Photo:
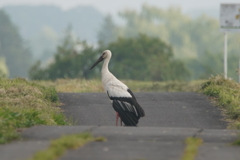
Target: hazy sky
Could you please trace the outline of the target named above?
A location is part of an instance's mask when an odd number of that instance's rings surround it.
[[[60,6],[60,7],[64,9],[68,9],[79,5],[91,5],[95,7],[104,13],[115,13],[125,8],[139,9],[141,7],[142,3],[147,3],[151,5],[153,5],[164,8],[169,6],[172,5],[177,5],[182,7],[183,11],[185,11],[197,9],[202,9],[219,8],[220,3],[240,3],[240,0],[115,0],[64,0],[0,0],[0,7],[2,7],[8,5],[24,4],[33,5],[43,5],[43,4]]]

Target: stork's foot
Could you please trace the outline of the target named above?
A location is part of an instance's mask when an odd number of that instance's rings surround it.
[[[116,112],[116,126],[118,126],[118,120],[119,116],[118,112]]]

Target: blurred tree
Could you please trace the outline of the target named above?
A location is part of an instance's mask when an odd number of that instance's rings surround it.
[[[27,73],[29,68],[31,64],[31,54],[29,50],[25,45],[24,42],[20,36],[18,31],[17,29],[12,23],[9,18],[4,12],[3,10],[0,10],[0,56],[5,58],[6,60],[6,64],[9,70],[10,78],[18,76],[23,77],[27,77]]]
[[[205,14],[195,19],[193,19],[183,13],[179,7],[170,7],[167,9],[163,9],[152,6],[145,4],[142,8],[140,12],[126,10],[122,12],[120,12],[120,16],[126,21],[126,25],[122,27],[122,32],[117,36],[130,37],[135,36],[141,33],[148,34],[146,35],[157,37],[168,43],[172,45],[175,52],[175,56],[182,59],[189,58],[195,58],[203,54],[207,51],[213,53],[217,53],[222,52],[223,48],[223,34],[219,30],[219,21],[216,19],[208,17]],[[230,34],[229,37],[229,53],[237,54],[238,50],[238,36],[235,34]]]
[[[112,15],[108,15],[105,17],[100,30],[98,34],[98,40],[101,45],[105,45],[109,44],[109,43],[117,40],[119,30],[117,26],[115,24],[111,16]]]
[[[58,78],[90,78],[93,76],[94,72],[89,72],[89,68],[94,62],[93,57],[97,56],[96,55],[92,46],[86,45],[88,44],[84,41],[80,41],[73,36],[71,27],[68,27],[65,33],[65,35],[62,42],[61,43],[57,48],[57,50],[55,54],[53,62],[50,64],[45,68],[41,68],[41,63],[42,62],[38,61],[32,67],[29,72],[31,79],[49,79],[54,80]]]
[[[121,32],[118,33],[118,36],[123,37],[135,37],[140,33],[145,34],[149,36],[159,38],[169,44],[173,46],[174,53],[177,58],[188,57],[196,57],[197,55],[194,44],[191,40],[188,30],[190,29],[190,24],[191,20],[189,16],[184,15],[179,7],[170,7],[166,10],[145,4],[144,4],[140,12],[132,10],[125,10],[119,14],[123,19],[126,23],[120,28]]]
[[[57,45],[57,43],[59,39],[58,35],[52,28],[48,26],[44,26],[41,30],[41,31],[36,34],[32,35],[32,36],[30,40],[31,44],[31,48],[33,51],[34,59],[37,59],[42,61],[43,62],[47,61],[48,59],[53,57],[53,54]]]
[[[71,31],[68,29],[62,43],[57,47],[57,51],[55,55],[54,60],[47,68],[41,68],[41,63],[37,62],[31,69],[29,74],[32,79],[49,79],[54,80],[58,78],[88,78],[99,77],[99,69],[101,66],[100,64],[91,71],[88,70],[94,63],[98,57],[98,53],[100,53],[107,48],[111,50],[114,56],[113,56],[110,64],[110,68],[115,75],[124,79],[147,80],[187,80],[189,73],[181,61],[174,59],[171,46],[166,44],[158,38],[151,38],[145,35],[140,35],[134,38],[120,38],[116,41],[107,45],[100,46],[99,48],[95,49],[91,46],[87,45],[84,41],[75,40],[72,36]]]
[[[206,79],[210,77],[212,75],[223,75],[223,54],[221,53],[214,54],[210,52],[206,52],[198,58],[194,59],[187,59],[185,62],[191,73],[191,80],[196,79]],[[228,77],[232,78],[236,80],[238,79],[238,71],[237,73],[238,67],[238,62],[239,56],[235,54],[230,54],[228,57],[228,61],[232,63],[228,63]]]
[[[140,11],[130,10],[126,10],[122,11],[119,15],[125,22],[125,24],[121,26],[118,26],[118,32],[116,32],[116,37],[125,37],[129,38],[138,36],[140,33],[145,34],[151,37],[155,37],[160,39],[172,46],[175,58],[183,60],[188,62],[188,67],[193,74],[191,78],[198,78],[203,76],[203,74],[207,75],[212,71],[217,69],[216,66],[199,61],[204,59],[204,55],[205,57],[205,61],[211,63],[211,62],[206,59],[211,59],[214,57],[218,57],[219,63],[222,63],[220,53],[223,53],[223,40],[224,36],[219,30],[219,22],[217,19],[211,18],[205,15],[199,17],[194,19],[185,14],[181,10],[181,8],[172,6],[166,9],[162,9],[155,6],[144,4]],[[229,56],[235,56],[239,54],[239,36],[236,34],[229,34],[228,38],[229,42],[228,49]],[[238,61],[233,59],[229,58],[229,64],[234,64]],[[222,67],[216,70],[222,74],[223,70]],[[229,71],[230,76],[234,77],[235,73],[233,76]],[[205,69],[209,67],[213,67],[214,68]],[[204,68],[201,64],[205,64]],[[192,65],[189,65],[191,61]]]
[[[213,54],[209,52],[206,52],[198,58],[189,59],[185,60],[186,64],[189,69],[191,73],[191,80],[198,79],[206,79],[212,75],[214,75],[221,74],[222,72],[223,67],[222,60],[222,54]]]
[[[112,50],[113,56],[110,65],[111,70],[117,77],[121,77],[123,79],[146,80],[154,80],[158,81],[167,80],[184,80],[188,79],[189,74],[186,68],[182,62],[178,60],[174,59],[172,50],[171,46],[168,45],[162,41],[158,38],[152,38],[148,36],[141,34],[134,38],[120,38],[116,41],[109,44],[106,48]],[[103,48],[99,50],[104,50]]]

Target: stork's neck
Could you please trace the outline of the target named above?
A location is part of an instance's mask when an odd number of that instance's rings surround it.
[[[110,58],[108,58],[104,59],[104,60],[101,72],[102,72],[102,76],[103,75],[107,73],[109,73],[108,65],[110,60]]]

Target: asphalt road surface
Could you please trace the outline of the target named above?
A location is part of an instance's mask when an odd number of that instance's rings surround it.
[[[221,114],[219,108],[213,106],[208,99],[204,96],[197,93],[177,93],[162,92],[158,93],[135,93],[136,98],[145,111],[146,116],[140,119],[138,127],[146,126],[144,127],[180,127],[214,129],[226,129],[227,123],[222,119],[224,118]],[[116,114],[114,110],[111,105],[110,101],[105,93],[59,93],[60,100],[63,104],[62,108],[67,116],[72,118],[77,125],[109,126],[115,126],[115,120]]]
[[[146,116],[140,119],[138,127],[115,127],[115,113],[107,96],[105,93],[59,93],[60,100],[63,104],[61,107],[66,115],[76,122],[74,126],[36,126],[25,130],[21,133],[24,140],[15,142],[5,145],[0,145],[0,160],[23,160],[28,158],[36,152],[47,148],[50,144],[50,140],[55,139],[63,135],[89,131],[95,136],[103,136],[108,140],[104,142],[92,142],[76,150],[68,150],[63,156],[58,159],[63,160],[77,160],[81,159],[86,160],[181,160],[186,146],[184,142],[187,137],[198,137],[202,139],[203,143],[198,149],[198,153],[195,160],[239,160],[240,155],[239,148],[240,147],[229,145],[238,138],[240,132],[237,130],[226,130],[227,123],[224,119],[219,108],[214,106],[205,96],[197,93],[135,93],[137,99],[140,104],[145,110]]]

